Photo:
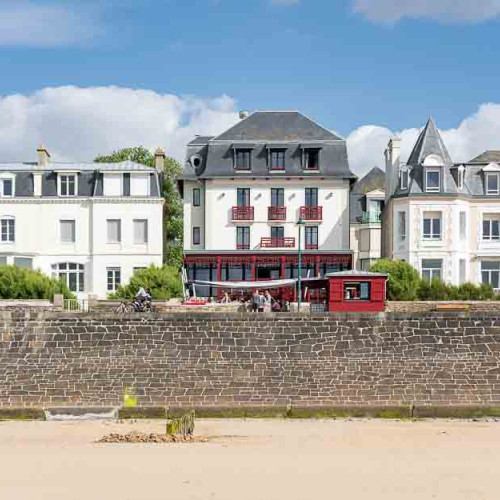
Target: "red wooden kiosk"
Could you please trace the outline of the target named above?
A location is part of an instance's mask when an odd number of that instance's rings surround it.
[[[351,270],[327,274],[324,278],[328,278],[328,303],[330,312],[380,312],[385,310],[386,290],[386,285],[389,275],[364,271]]]

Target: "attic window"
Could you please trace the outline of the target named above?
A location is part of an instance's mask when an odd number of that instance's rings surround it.
[[[441,173],[440,169],[426,169],[426,192],[439,192],[441,189]]]
[[[409,173],[407,169],[405,168],[400,171],[400,189],[403,190],[407,190],[408,188],[408,183]]]
[[[461,192],[463,190],[464,186],[464,177],[465,169],[463,165],[458,168],[458,188]]]
[[[306,149],[304,153],[304,168],[307,170],[318,170],[319,168],[319,164],[320,150],[318,149]]]
[[[499,193],[499,174],[497,173],[488,173],[486,174],[486,178],[487,194],[490,195],[498,195]]]
[[[234,170],[251,170],[251,149],[236,149],[234,155]]]

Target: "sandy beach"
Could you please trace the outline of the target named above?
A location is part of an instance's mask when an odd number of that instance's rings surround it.
[[[124,422],[0,422],[0,498],[22,500],[185,500],[189,499],[246,500],[308,500],[314,498],[343,498],[352,500],[385,499],[493,500],[498,498],[498,467],[500,463],[500,424],[492,421],[421,421],[415,422],[356,420],[206,420],[197,422],[197,434],[219,437],[209,443],[159,444],[97,444],[96,440],[112,432],[163,432],[165,423],[158,421]]]

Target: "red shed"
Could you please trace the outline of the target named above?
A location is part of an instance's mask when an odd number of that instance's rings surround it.
[[[356,312],[379,312],[385,310],[386,290],[386,285],[389,275],[364,271],[351,270],[328,274],[325,276],[328,280],[328,293],[329,311]]]

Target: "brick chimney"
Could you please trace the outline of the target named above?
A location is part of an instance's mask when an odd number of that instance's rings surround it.
[[[155,152],[155,167],[158,172],[163,172],[165,167],[165,161],[166,155],[164,150],[160,147],[159,146]]]
[[[49,164],[50,158],[50,154],[42,143],[38,146],[37,151],[37,163],[38,167],[45,167]]]

